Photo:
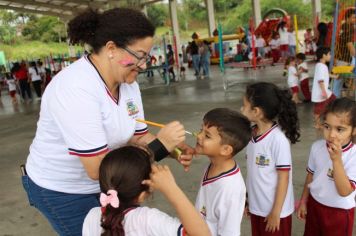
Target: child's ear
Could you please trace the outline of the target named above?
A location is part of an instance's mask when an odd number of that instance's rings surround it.
[[[261,108],[257,107],[254,107],[253,110],[253,112],[256,118],[261,118],[259,117],[263,116],[263,112]]]
[[[356,127],[354,127],[352,133],[353,138],[355,141],[356,137]]]
[[[144,202],[149,195],[150,194],[146,191],[144,191],[140,193],[137,199],[137,202],[140,204]]]
[[[225,144],[223,146],[222,144],[221,150],[221,154],[224,156],[232,156],[233,151],[233,147],[231,145]]]

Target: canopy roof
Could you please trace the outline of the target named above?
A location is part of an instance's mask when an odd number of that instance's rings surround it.
[[[57,16],[64,20],[69,19],[76,15],[77,13],[82,11],[89,7],[101,10],[105,10],[113,7],[117,7],[124,4],[133,7],[140,8],[145,5],[153,3],[160,0],[150,0],[145,1],[135,0],[128,1],[118,0],[10,0],[0,0],[0,9],[7,9],[17,11],[37,14]]]

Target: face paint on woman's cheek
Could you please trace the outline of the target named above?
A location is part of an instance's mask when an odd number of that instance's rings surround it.
[[[134,62],[130,59],[123,59],[118,61],[119,64],[127,67],[135,65],[134,64]]]

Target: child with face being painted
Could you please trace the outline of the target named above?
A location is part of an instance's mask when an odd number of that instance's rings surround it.
[[[201,130],[197,137],[197,143],[195,148],[196,154],[206,155],[210,161],[210,165],[206,168],[196,200],[196,208],[201,214],[206,221],[211,231],[212,235],[240,235],[240,226],[245,206],[246,192],[245,184],[239,167],[233,157],[245,147],[251,138],[251,133],[250,122],[241,113],[225,108],[217,108],[210,111],[204,116]]]

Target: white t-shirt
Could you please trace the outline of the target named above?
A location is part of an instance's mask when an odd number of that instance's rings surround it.
[[[37,81],[41,80],[41,72],[43,72],[39,70],[41,69],[37,69],[37,74],[35,68],[33,67],[29,67],[28,71],[29,75],[30,73],[31,81]]]
[[[249,210],[252,214],[264,217],[270,214],[274,203],[278,180],[278,170],[289,171],[289,180],[287,193],[285,199],[280,216],[282,218],[286,217],[292,214],[294,210],[294,201],[292,179],[292,174],[291,165],[292,167],[290,144],[282,130],[276,124],[262,135],[257,137],[252,138],[247,147],[246,155],[247,161],[247,190],[248,194]]]
[[[288,31],[285,29],[279,29],[279,32],[278,30],[280,37],[280,44],[283,45],[288,45]]]
[[[261,48],[265,47],[265,43],[266,44],[264,39],[261,37],[259,38],[257,38],[256,41],[256,46],[257,48]]]
[[[26,166],[29,177],[38,185],[44,188],[65,193],[84,194],[96,193],[100,192],[98,182],[89,178],[79,158],[84,157],[89,158],[106,152],[111,149],[126,145],[134,134],[140,135],[147,132],[147,125],[135,122],[136,118],[144,119],[144,115],[139,87],[137,83],[128,84],[124,83],[120,85],[119,101],[112,95],[95,68],[86,56],[80,59],[64,69],[56,75],[46,89],[42,98],[40,116],[37,126],[36,135],[30,147],[30,153],[27,160]]]
[[[323,63],[318,62],[315,67],[315,71],[314,76],[312,90],[312,99],[311,97],[312,102],[322,102],[328,99],[332,94],[331,90],[329,88],[329,74],[328,67]],[[319,84],[320,82],[324,82],[325,89],[327,94],[327,98],[323,98],[322,95],[322,91]]]
[[[123,222],[125,236],[181,236],[186,235],[185,231],[179,220],[179,219],[171,217],[165,213],[153,208],[143,207],[139,207],[128,210],[125,214]],[[100,236],[103,230],[101,226],[101,216],[102,212],[100,207],[95,207],[90,210],[85,219],[83,224],[82,235],[85,236]]]
[[[298,86],[298,80],[297,71],[295,67],[296,66],[289,66],[288,69],[288,84],[289,88],[291,88],[297,86]]]
[[[196,200],[195,206],[207,223],[212,234],[212,236],[224,235],[225,236],[235,236],[240,235],[240,227],[245,205],[246,189],[244,181],[242,177],[240,169],[237,165],[232,169],[213,178],[207,178],[210,166],[205,170],[205,173]]]
[[[8,86],[9,91],[16,91],[16,83],[15,79],[13,79],[7,80],[6,78],[6,82]]]
[[[345,209],[350,209],[355,207],[355,191],[354,191],[349,195],[345,197],[340,196],[337,191],[333,176],[333,166],[327,150],[327,145],[325,140],[318,140],[312,145],[309,158],[307,171],[313,174],[313,180],[309,185],[310,193],[315,200],[324,205],[331,207]],[[342,159],[346,175],[349,179],[352,186],[355,190],[356,179],[356,146],[351,142],[342,149]]]
[[[281,44],[280,39],[273,39],[271,40],[270,40],[269,44],[272,50],[273,49],[279,49],[279,47]]]
[[[302,72],[298,75],[300,76],[300,81],[302,81],[309,78],[309,76],[308,72]],[[302,67],[304,70],[308,70],[308,67],[306,62],[302,62],[302,63],[298,65],[298,69],[299,71]]]
[[[291,46],[296,46],[296,36],[294,32],[288,32],[288,44]]]

